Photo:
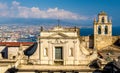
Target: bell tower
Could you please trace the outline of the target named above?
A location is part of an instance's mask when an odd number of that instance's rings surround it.
[[[94,22],[94,48],[100,49],[105,47],[111,44],[112,42],[112,24],[111,19],[108,18],[107,14],[103,11],[99,13],[98,16],[98,17],[97,21],[95,17]]]

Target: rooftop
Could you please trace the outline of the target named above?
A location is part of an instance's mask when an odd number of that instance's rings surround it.
[[[0,46],[8,46],[13,47],[17,47],[21,45],[26,46],[33,45],[35,43],[33,42],[0,42]]]
[[[51,29],[45,30],[41,30],[45,32],[45,31],[49,32],[47,31],[54,32],[59,32],[57,31],[66,32],[76,32],[77,31],[78,33],[79,29],[80,28],[74,27],[64,27],[60,26],[56,26]]]

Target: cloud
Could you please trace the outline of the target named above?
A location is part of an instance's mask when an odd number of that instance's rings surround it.
[[[5,4],[0,3],[0,9],[6,8],[8,6]]]
[[[13,1],[12,4],[14,6],[18,6],[20,3],[16,1]]]
[[[61,19],[76,20],[85,20],[90,19],[88,17],[74,13],[66,10],[57,8],[58,7],[53,8],[49,8],[46,10],[42,10],[38,7],[34,7],[28,8],[30,7],[21,6],[19,2],[15,1],[13,1],[11,5],[12,6],[7,6],[7,4],[0,3],[0,16],[5,17],[20,18],[41,18],[56,19]]]
[[[8,15],[8,11],[7,13],[8,9],[8,6],[6,4],[0,3],[0,16],[7,16]]]

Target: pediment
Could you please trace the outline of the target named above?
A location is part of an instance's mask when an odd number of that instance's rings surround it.
[[[49,36],[50,37],[55,37],[59,38],[70,37],[65,34],[61,33],[56,33]]]

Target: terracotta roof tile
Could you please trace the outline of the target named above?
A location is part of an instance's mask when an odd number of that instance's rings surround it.
[[[16,47],[21,45],[26,46],[33,45],[35,43],[33,42],[0,42],[0,46],[9,46]]]

